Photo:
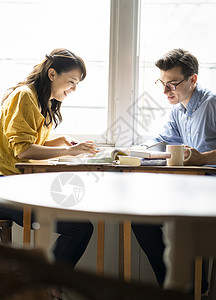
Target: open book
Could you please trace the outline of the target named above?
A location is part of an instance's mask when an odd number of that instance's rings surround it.
[[[111,149],[105,150],[103,149],[99,152],[94,155],[86,155],[88,154],[77,156],[71,156],[61,157],[57,160],[60,162],[67,162],[71,164],[98,164],[111,163],[117,161],[121,164],[136,165],[142,165],[143,163],[140,159],[140,158],[147,159],[159,159],[158,165],[165,162],[160,161],[161,159],[165,160],[166,158],[170,158],[170,153],[164,152],[154,151],[150,151],[143,149],[132,148],[124,149],[126,148],[122,149]],[[155,160],[154,165],[157,163]],[[145,165],[148,163],[146,161]],[[148,164],[150,164],[149,160]],[[124,163],[123,161],[124,158]]]
[[[86,154],[78,156],[69,156],[61,157],[57,160],[60,162],[69,162],[73,164],[90,164],[111,163],[119,159],[119,155],[126,156],[130,155],[129,154],[128,152],[121,149],[110,149],[108,150],[102,150],[94,155],[88,155]]]

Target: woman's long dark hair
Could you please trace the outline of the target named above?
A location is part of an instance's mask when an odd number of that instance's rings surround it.
[[[10,88],[7,93],[3,98],[2,103],[6,100],[11,93],[18,87],[25,85],[33,85],[36,90],[38,97],[39,104],[41,108],[41,114],[45,117],[45,121],[44,125],[48,127],[50,123],[54,123],[56,128],[62,120],[62,117],[60,112],[61,102],[54,99],[51,100],[51,106],[49,101],[51,94],[51,82],[48,76],[48,69],[53,68],[59,74],[64,72],[68,72],[74,69],[79,69],[81,72],[81,82],[86,76],[86,69],[84,61],[73,53],[66,49],[60,48],[61,49],[56,49],[51,52],[50,55],[46,55],[46,58],[41,63],[36,65],[31,73],[27,77],[24,81],[20,82],[14,87]]]

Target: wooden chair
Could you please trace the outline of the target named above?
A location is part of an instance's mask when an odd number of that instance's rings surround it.
[[[12,229],[13,221],[9,220],[0,220],[0,235],[1,243],[8,244],[12,242]]]
[[[211,270],[210,274],[211,274],[210,276],[209,287],[207,295],[203,296],[202,299],[203,300],[215,300],[216,298],[216,262],[215,258],[213,259],[212,260]]]
[[[195,272],[195,288],[197,284],[198,292],[196,296],[196,292],[195,294],[195,298],[193,299],[212,300],[216,300],[216,259],[214,258],[211,260],[210,258],[208,265],[209,265],[208,268],[210,267],[210,271],[209,286],[207,293],[205,295],[201,296],[200,289],[201,291],[201,280],[202,264],[202,260],[200,256],[200,258],[196,258],[197,268],[197,269]],[[199,262],[197,261],[200,260]]]
[[[210,280],[208,300],[215,300],[216,298],[216,261],[214,258],[212,264],[211,276]]]
[[[187,295],[179,292],[163,290],[150,286],[146,286],[131,282],[126,282],[122,280],[116,280],[112,278],[98,276],[98,275],[82,271],[76,271],[70,265],[49,262],[41,250],[33,249],[20,249],[5,245],[0,245],[0,300],[45,300],[49,299],[47,292],[47,287],[54,286],[60,286],[72,290],[78,295],[85,298],[78,299],[89,299],[93,300],[106,299],[110,299],[117,300],[122,299],[126,300],[137,299],[160,300],[193,300],[192,295]]]

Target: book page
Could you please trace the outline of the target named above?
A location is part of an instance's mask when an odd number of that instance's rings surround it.
[[[161,158],[165,159],[166,158],[170,158],[171,156],[172,155],[168,152],[153,151],[143,150],[135,150],[131,149],[133,150],[129,150],[129,156],[134,157],[150,158],[154,159],[155,158]]]

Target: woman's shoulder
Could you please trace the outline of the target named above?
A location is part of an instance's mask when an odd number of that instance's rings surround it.
[[[39,103],[38,102],[37,98],[37,94],[33,86],[25,85],[18,87],[10,94],[9,98],[16,99],[20,99],[31,102],[35,104]]]
[[[6,100],[4,102],[4,109],[6,110],[10,110],[12,107],[12,111],[16,108],[14,107],[25,108],[30,108],[34,110],[38,110],[38,100],[36,92],[33,87],[25,85],[18,87],[10,93]]]
[[[19,94],[23,95],[27,94],[35,98],[36,96],[36,92],[33,86],[26,85],[22,85],[22,86],[16,88],[13,92],[14,96],[15,94]]]

